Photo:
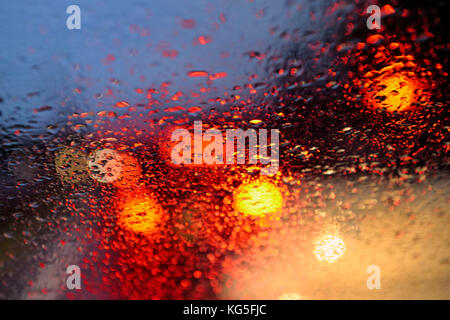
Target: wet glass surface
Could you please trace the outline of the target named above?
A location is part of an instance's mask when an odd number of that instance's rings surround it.
[[[374,3],[366,1],[180,1],[76,1],[81,10],[81,30],[69,30],[66,25],[68,1],[46,1],[33,4],[1,1],[0,15],[0,297],[4,299],[450,299],[449,167],[448,68],[449,39],[443,16],[445,1]],[[173,160],[173,132],[178,129],[193,131],[199,120],[203,130],[279,130],[279,160],[274,174],[262,174],[266,165],[247,156],[245,163],[176,165]],[[381,9],[380,29],[368,29],[366,7],[377,3]],[[69,290],[67,267],[80,266],[82,289]],[[381,272],[381,289],[368,288],[373,270]],[[272,137],[264,144],[272,150],[277,141]],[[204,154],[208,144],[204,142],[199,151]]]

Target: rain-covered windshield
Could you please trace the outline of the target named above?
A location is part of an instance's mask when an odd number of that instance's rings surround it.
[[[445,1],[424,3],[397,0],[390,3],[342,0],[152,1],[81,0],[75,2],[50,0],[37,2],[1,1],[0,19],[0,299],[450,299],[449,171],[448,66],[449,39],[443,14]]]

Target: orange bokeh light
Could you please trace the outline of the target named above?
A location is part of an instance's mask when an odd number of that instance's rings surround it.
[[[242,184],[234,193],[234,206],[237,211],[247,216],[263,216],[277,212],[282,208],[283,202],[283,197],[279,187],[272,183],[263,179],[261,179],[254,182]]]
[[[162,219],[162,209],[158,203],[152,198],[148,196],[144,196],[142,197],[134,197],[127,200],[118,216],[118,224],[120,227],[136,233],[141,233],[146,234],[153,233]]]
[[[405,111],[410,109],[412,104],[416,102],[418,98],[417,90],[420,89],[420,84],[413,79],[401,73],[397,73],[390,75],[383,75],[376,79],[371,84],[366,96],[370,103],[376,108],[386,108],[386,110],[390,112],[401,111]]]

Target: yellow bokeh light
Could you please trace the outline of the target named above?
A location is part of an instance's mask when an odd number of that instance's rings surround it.
[[[83,152],[75,148],[69,147],[64,147],[56,154],[55,159],[55,165],[56,171],[62,181],[70,183],[76,183],[80,182],[87,181],[88,177],[87,166],[87,155]]]
[[[242,184],[235,192],[234,197],[234,203],[235,209],[245,215],[256,216],[264,216],[268,214],[275,213],[281,209],[283,203],[283,199],[281,191],[277,186],[270,182],[261,179],[251,183]]]
[[[137,198],[132,198],[125,203],[123,209],[118,216],[118,225],[123,228],[134,232],[147,234],[153,232],[161,221],[162,214],[162,210],[158,204],[153,198],[147,197],[135,197]]]
[[[390,112],[399,111],[404,111],[410,109],[411,105],[417,100],[416,90],[418,89],[418,83],[412,79],[400,73],[398,74],[388,75],[382,76],[376,80],[368,96],[371,103],[377,108],[386,108],[386,110]]]
[[[328,233],[322,235],[318,237],[314,240],[314,253],[316,257],[319,261],[327,261],[328,263],[332,263],[339,259],[343,255],[345,251],[345,244],[343,240],[338,236],[333,234]]]

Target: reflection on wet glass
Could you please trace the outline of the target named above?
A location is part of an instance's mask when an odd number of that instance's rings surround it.
[[[449,133],[447,83],[448,38],[439,7],[423,7],[403,1],[382,7],[381,29],[366,29],[367,3],[295,0],[291,1],[250,1],[235,5],[223,0],[207,5],[177,1],[172,4],[114,1],[106,6],[101,0],[79,3],[85,20],[80,30],[69,30],[58,19],[59,6],[36,5],[34,14],[24,23],[25,4],[11,2],[2,6],[0,21],[12,21],[1,29],[0,90],[1,181],[0,186],[0,298],[45,299],[85,299],[94,298],[161,299],[446,299],[450,298],[448,175]],[[170,161],[171,133],[177,129],[192,129],[195,121],[201,121],[204,129],[280,130],[279,172],[269,176],[262,174],[260,164],[179,165]],[[64,287],[68,265],[80,266],[84,290],[70,290]],[[380,268],[381,289],[369,290],[367,267],[375,265]]]

